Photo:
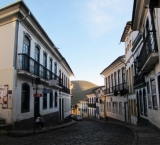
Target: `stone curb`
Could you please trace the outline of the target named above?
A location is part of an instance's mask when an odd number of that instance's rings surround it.
[[[138,139],[138,137],[136,131],[135,131],[129,127],[115,122],[109,122],[104,120],[100,120],[88,119],[88,118],[85,120],[90,120],[100,122],[108,123],[118,125],[125,128],[130,130],[133,134],[134,135],[134,139],[132,145],[137,145]]]
[[[52,127],[44,129],[45,130],[40,130],[33,132],[35,131],[8,131],[7,134],[8,135],[12,137],[23,137],[35,135],[49,132],[53,131],[67,127],[74,125],[74,124],[78,122],[75,121],[72,121],[72,122],[64,124],[57,126]]]

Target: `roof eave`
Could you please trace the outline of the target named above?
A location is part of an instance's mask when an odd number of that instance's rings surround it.
[[[129,21],[127,22],[122,35],[121,38],[120,42],[121,40],[121,42],[125,42],[125,38],[127,37],[129,31],[132,24],[132,23],[133,22]]]

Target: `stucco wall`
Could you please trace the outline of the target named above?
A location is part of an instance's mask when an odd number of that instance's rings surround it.
[[[8,85],[9,86],[9,90],[12,90],[12,93],[14,93],[13,87],[14,85],[13,80],[14,82],[14,76],[15,72],[13,66],[14,51],[15,37],[15,31],[16,23],[14,20],[14,22],[7,24],[4,25],[0,27],[0,53],[0,86],[4,85]],[[6,123],[10,123],[12,122],[11,117],[12,113],[12,109],[2,109],[2,105],[0,103],[0,118],[2,118],[6,120]],[[12,98],[15,96],[13,96],[10,101],[12,105]]]
[[[18,75],[17,80],[17,86],[15,90],[16,90],[15,97],[16,95],[15,100],[16,98],[15,103],[14,105],[13,103],[14,112],[13,117],[13,121],[17,121],[30,118],[34,116],[34,104],[33,89],[34,85],[32,88],[32,81],[30,77],[30,79],[25,77],[25,76]],[[58,89],[54,89],[43,84],[43,87],[47,89],[52,89],[53,93],[53,108],[50,108],[49,105],[50,100],[49,99],[49,93],[47,93],[47,108],[45,109],[43,109],[43,97],[44,96],[40,97],[40,114],[43,115],[51,113],[58,112],[59,110],[59,102],[57,102],[57,106],[55,109],[54,102],[55,102],[54,98],[54,94],[56,91],[58,95]],[[30,101],[29,112],[23,113],[21,113],[21,105],[22,89],[22,84],[24,83],[28,83],[30,87]],[[59,100],[58,98],[57,100]]]
[[[110,102],[111,102],[111,110],[112,111],[107,111],[107,108],[106,111],[106,116],[116,119],[121,121],[125,121],[125,113],[124,106],[124,102],[127,102],[127,98],[124,96],[107,96],[106,98],[106,102]],[[122,115],[118,113],[114,113],[113,112],[112,107],[113,109],[113,104],[112,104],[114,102],[118,102],[118,111],[119,113],[119,102],[122,102]],[[111,97],[112,98],[112,102],[111,101]]]

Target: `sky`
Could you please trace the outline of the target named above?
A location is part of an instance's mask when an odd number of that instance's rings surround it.
[[[127,21],[131,21],[132,16],[133,0],[23,0],[37,20],[43,28],[58,49],[67,61],[71,68],[75,76],[70,79],[73,80],[85,80],[93,83],[100,86],[104,85],[104,78],[99,74],[120,55],[124,55],[125,50],[123,42],[119,44],[123,31]],[[17,0],[0,0],[0,7],[3,7]]]

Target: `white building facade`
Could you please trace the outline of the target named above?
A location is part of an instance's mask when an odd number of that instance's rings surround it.
[[[94,93],[90,93],[86,95],[88,99],[88,109],[87,107],[88,111],[88,117],[90,118],[94,118],[95,120],[96,116],[96,97]]]
[[[0,83],[1,87],[0,108],[0,117],[6,120],[6,123],[12,123],[15,128],[25,128],[32,127],[35,118],[39,113],[43,116],[45,120],[46,126],[57,124],[62,120],[69,120],[66,118],[70,118],[71,109],[70,82],[70,78],[73,74],[72,70],[65,59],[56,48],[55,46],[23,1],[18,1],[1,9],[0,14],[0,41],[1,46],[0,61]],[[36,92],[37,86],[38,88]]]
[[[127,22],[125,27],[121,38],[121,42],[124,42],[125,48],[125,62],[124,62],[126,70],[126,81],[128,93],[128,101],[129,113],[128,120],[130,124],[138,125],[137,124],[137,102],[136,93],[134,87],[134,78],[135,74],[134,63],[134,58],[131,50],[132,50],[133,45],[135,40],[138,33],[137,31],[132,32],[131,26],[132,22],[130,21],[128,22]]]
[[[105,87],[104,94],[104,98],[102,101],[104,102],[104,106],[107,106],[105,107],[104,108],[104,118],[106,118],[106,120],[116,120],[126,122],[128,122],[128,106],[127,91],[126,80],[126,76],[125,63],[124,65],[125,60],[125,56],[124,55],[119,57],[106,68],[100,73],[104,78]]]
[[[135,40],[133,48],[132,47],[132,52],[134,56],[135,66],[134,89],[135,89],[137,98],[138,116],[138,122],[139,122],[155,129],[159,130],[160,126],[160,102],[159,104],[160,98],[159,100],[160,92],[160,62],[159,64],[160,49],[159,51],[160,45],[159,41],[160,35],[159,27],[160,25],[160,21],[159,17],[160,15],[159,2],[158,0],[152,1],[154,0],[139,1],[141,0],[134,0],[132,19],[132,31],[138,31],[138,34]]]

